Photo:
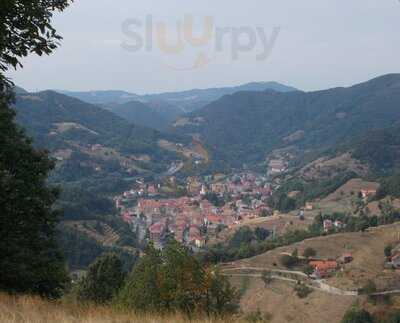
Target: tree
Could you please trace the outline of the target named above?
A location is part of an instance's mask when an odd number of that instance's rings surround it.
[[[111,301],[122,286],[125,276],[122,263],[118,256],[114,254],[107,254],[97,258],[95,262],[89,266],[87,276],[79,283],[78,290],[78,299],[84,301],[90,301],[96,303],[103,304]]]
[[[6,0],[1,2],[0,7],[0,83],[4,86],[0,88],[1,93],[5,86],[6,79],[2,73],[8,70],[10,66],[14,68],[22,67],[20,59],[27,56],[32,52],[38,55],[49,54],[57,47],[61,38],[51,24],[51,20],[54,11],[62,11],[68,7],[72,0],[33,0],[29,1],[19,0]]]
[[[254,233],[249,227],[245,226],[238,229],[230,240],[228,245],[232,248],[239,248],[242,244],[246,245],[246,246],[252,242],[254,238]]]
[[[37,0],[31,1],[8,0],[0,2],[0,211],[0,289],[10,292],[26,292],[49,297],[58,297],[68,281],[63,259],[57,247],[55,239],[55,231],[58,215],[52,207],[57,197],[57,191],[46,186],[47,175],[54,166],[46,153],[32,148],[31,142],[14,123],[14,113],[9,106],[12,101],[12,83],[3,75],[9,68],[21,66],[20,59],[30,53],[49,54],[55,49],[60,38],[50,23],[52,15],[55,10],[63,11],[71,1],[65,0],[53,1]]]
[[[261,227],[258,227],[254,230],[254,234],[258,241],[262,241],[266,240],[269,236],[270,234],[269,230],[266,229]]]
[[[373,323],[373,319],[369,312],[368,312],[364,310],[360,310],[356,308],[353,308],[348,311],[344,316],[341,322],[342,323]]]
[[[27,292],[52,297],[57,297],[67,281],[63,258],[58,250],[55,238],[55,229],[58,217],[58,213],[53,210],[52,206],[57,197],[57,191],[46,186],[47,175],[54,165],[45,152],[37,151],[32,148],[31,141],[13,124],[13,114],[4,100],[0,100],[0,207],[1,211],[0,222],[0,289],[12,292]]]
[[[133,269],[126,282],[116,297],[116,304],[125,308],[132,308],[142,312],[151,311],[155,311],[160,312],[162,309],[161,281],[160,270],[162,263],[161,255],[159,251],[155,249],[151,243],[150,243],[146,250],[146,255],[139,260],[137,265]]]
[[[386,258],[390,258],[392,255],[392,249],[393,249],[392,245],[389,245],[385,246],[384,250],[384,254]]]
[[[268,286],[272,281],[272,275],[271,271],[264,270],[261,275],[261,278],[265,285],[266,286]]]
[[[294,257],[289,255],[283,255],[280,259],[281,264],[287,268],[290,268],[296,265],[297,263],[297,258]]]
[[[304,298],[308,297],[309,294],[312,293],[313,290],[309,287],[302,283],[298,283],[294,288],[294,290],[299,298]]]
[[[160,313],[177,312],[185,313],[189,317],[196,313],[217,314],[223,314],[232,313],[237,309],[238,295],[227,279],[219,274],[217,270],[203,268],[197,260],[190,254],[189,250],[175,241],[171,241],[163,251],[157,251],[151,244],[144,255],[135,267],[115,300],[116,304],[122,307],[142,312],[156,312]]]
[[[314,272],[314,267],[313,267],[309,265],[308,265],[304,267],[303,272],[308,276],[312,275]]]
[[[309,247],[304,250],[303,256],[307,258],[315,257],[317,253],[316,250],[310,247]]]

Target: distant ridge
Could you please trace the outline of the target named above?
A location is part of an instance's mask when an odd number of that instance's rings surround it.
[[[97,91],[79,92],[56,90],[56,92],[78,99],[85,102],[103,107],[131,122],[159,130],[167,128],[171,123],[184,114],[192,112],[202,108],[208,104],[226,95],[241,91],[260,91],[271,90],[279,92],[285,92],[298,91],[295,88],[275,82],[253,82],[238,86],[217,88],[199,89],[194,89],[185,91],[161,93],[157,94],[139,95],[123,91]]]

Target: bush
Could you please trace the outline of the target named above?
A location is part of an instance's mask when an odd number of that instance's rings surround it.
[[[341,322],[342,323],[373,323],[374,321],[370,313],[364,310],[358,310],[360,309],[353,308],[346,313]]]
[[[295,266],[297,264],[298,260],[298,259],[292,256],[288,255],[283,255],[280,259],[281,264],[287,268],[291,268]]]
[[[384,249],[384,253],[387,258],[390,258],[392,254],[392,249],[394,248],[390,245],[387,245]]]
[[[264,270],[262,273],[261,278],[265,285],[266,286],[268,286],[272,281],[272,273],[270,271]]]
[[[244,318],[246,322],[251,323],[267,323],[271,321],[272,319],[272,315],[269,313],[263,313],[258,309],[257,311],[248,313],[246,315]]]
[[[313,290],[307,286],[303,284],[297,284],[294,289],[296,293],[299,298],[306,298]]]

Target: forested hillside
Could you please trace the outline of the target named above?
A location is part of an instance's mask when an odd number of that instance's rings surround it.
[[[99,172],[108,175],[115,173],[125,174],[126,176],[148,172],[160,173],[166,170],[171,162],[178,160],[182,157],[159,147],[158,140],[163,139],[185,143],[185,139],[163,134],[148,128],[132,124],[108,111],[67,96],[50,91],[38,93],[18,95],[15,105],[17,113],[17,122],[27,130],[28,134],[34,138],[34,144],[38,147],[49,149],[60,162],[57,174],[62,182],[71,182],[93,176]]]
[[[395,124],[400,117],[400,74],[392,74],[377,78],[365,83],[346,88],[336,88],[324,91],[279,93],[274,91],[258,92],[242,92],[227,96],[192,114],[187,118],[180,119],[171,130],[177,133],[184,134],[199,135],[214,151],[214,158],[228,163],[233,166],[239,167],[244,163],[261,163],[271,151],[278,148],[293,147],[303,151],[326,149],[377,129],[389,127]]]

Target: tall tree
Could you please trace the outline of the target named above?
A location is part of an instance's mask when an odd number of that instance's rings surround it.
[[[1,0],[0,5],[0,289],[10,292],[27,292],[49,297],[58,297],[67,280],[63,258],[58,250],[55,239],[55,227],[57,223],[57,213],[51,208],[57,197],[56,190],[46,187],[46,178],[54,165],[45,152],[34,150],[30,139],[14,124],[14,112],[9,108],[12,101],[12,83],[3,74],[10,68],[22,67],[20,60],[32,52],[39,55],[49,54],[56,48],[60,37],[51,25],[51,19],[54,11],[63,11],[71,1],[67,0]]]
[[[90,301],[101,304],[111,301],[114,296],[122,286],[125,276],[122,263],[118,256],[114,254],[105,254],[107,255],[100,256],[94,263],[89,266],[87,275],[80,283],[78,289],[78,298],[83,301]]]

